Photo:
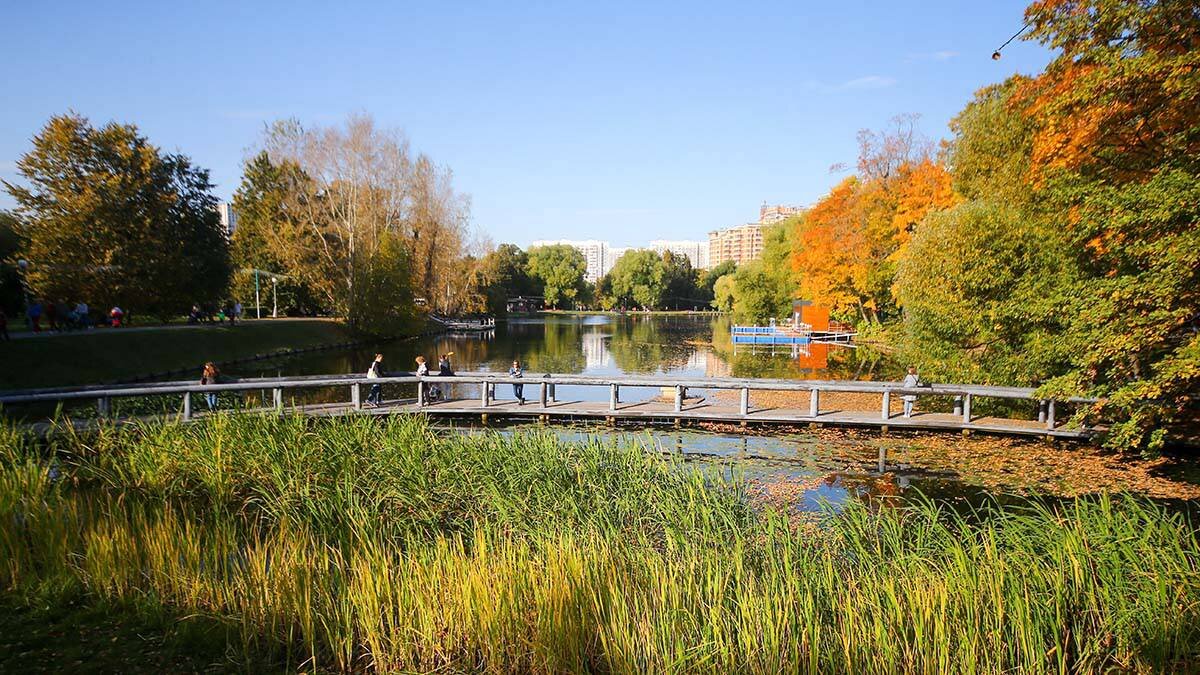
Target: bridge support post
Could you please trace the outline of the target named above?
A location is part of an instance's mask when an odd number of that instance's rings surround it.
[[[682,409],[683,393],[682,386],[676,385],[674,388],[674,411],[679,413]],[[676,420],[676,426],[678,426],[678,417]]]
[[[882,402],[881,419],[886,420],[890,419],[890,405],[891,401],[890,397],[891,393],[889,390],[884,390],[882,397]]]
[[[810,397],[810,407],[809,416],[814,418],[819,416],[819,389],[815,388],[811,390]]]
[[[886,445],[880,444],[878,452],[878,470],[880,474],[885,473],[886,469]]]
[[[350,386],[352,408],[355,410],[362,410],[361,387],[360,383],[355,383]]]
[[[963,401],[962,420],[963,424],[970,424],[971,420],[971,408],[972,398],[971,394],[964,394]]]
[[[1055,427],[1055,416],[1056,410],[1055,408],[1056,404],[1054,400],[1048,400],[1046,423],[1047,425],[1047,430],[1053,430]]]
[[[182,419],[189,422],[192,418],[191,399],[190,392],[186,392],[183,394],[182,405]]]
[[[544,409],[547,405],[547,384],[543,382],[539,387],[539,394],[540,406]]]
[[[740,392],[740,414],[746,417],[749,413],[749,388],[743,387]]]
[[[617,384],[610,384],[610,395],[609,410],[616,410],[619,399],[619,389]]]

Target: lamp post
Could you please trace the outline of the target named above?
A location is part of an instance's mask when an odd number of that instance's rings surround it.
[[[30,305],[29,294],[27,279],[27,269],[29,262],[24,259],[20,259],[17,264],[20,271],[23,295],[26,308]]]
[[[272,284],[273,305],[272,308],[272,318],[277,318],[277,283],[278,279],[276,277],[272,276],[271,280]]]
[[[259,277],[259,270],[254,268],[255,301],[256,303],[256,319],[261,319],[261,305],[260,300]]]

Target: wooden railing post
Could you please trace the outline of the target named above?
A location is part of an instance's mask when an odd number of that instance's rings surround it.
[[[424,407],[426,402],[425,399],[425,382],[421,380],[417,382],[417,401],[418,407]]]
[[[487,382],[483,382],[481,385],[481,407],[486,408],[489,404],[489,388]]]
[[[814,418],[819,416],[819,395],[820,397],[819,389],[813,388],[810,394],[810,405],[809,416]]]
[[[557,402],[556,391],[556,386],[553,382],[548,385],[548,396],[550,402]]]
[[[679,412],[682,410],[683,392],[683,386],[676,385],[674,389],[674,408],[675,412]]]
[[[963,397],[960,395],[954,397],[953,414],[956,416],[962,416],[963,401]]]
[[[279,414],[283,413],[283,387],[278,387],[273,389],[273,401],[274,407]]]
[[[192,419],[191,398],[190,392],[184,392],[182,400],[182,419],[185,421],[189,421]]]
[[[882,396],[882,403],[881,418],[887,421],[890,417],[890,390],[885,389]]]
[[[548,387],[546,383],[542,382],[539,387],[540,391],[539,392],[540,407],[545,408],[547,405],[547,391]]]
[[[749,414],[749,387],[742,387],[740,394],[740,413],[743,417]]]
[[[107,397],[101,397],[97,399],[97,413],[100,418],[107,418],[111,412],[111,399]]]
[[[1047,410],[1046,409],[1047,405],[1045,400],[1038,400],[1037,413],[1037,422],[1045,422]]]
[[[1053,430],[1055,427],[1055,421],[1056,405],[1055,401],[1052,399],[1048,401],[1046,422],[1048,430]]]
[[[359,383],[355,383],[350,386],[351,394],[351,399],[353,410],[362,410],[361,391],[361,386]]]
[[[610,399],[609,410],[616,410],[619,399],[619,394],[618,385],[614,384],[610,384]]]
[[[972,394],[965,394],[963,398],[963,407],[962,416],[963,424],[969,424],[971,421],[971,414]]]

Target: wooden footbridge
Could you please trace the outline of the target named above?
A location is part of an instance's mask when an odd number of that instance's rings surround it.
[[[453,377],[400,375],[369,380],[359,375],[249,379],[203,386],[191,381],[0,392],[0,407],[27,421],[51,416],[60,403],[67,417],[82,404],[94,403],[97,412],[85,418],[146,419],[148,407],[185,421],[206,415],[197,409],[205,394],[224,394],[223,404],[233,395],[239,399],[238,410],[273,410],[317,416],[410,414],[488,420],[535,419],[541,421],[601,420],[664,423],[695,421],[742,424],[823,425],[865,428],[930,430],[1087,440],[1104,429],[1062,425],[1063,407],[1093,404],[1095,398],[1042,399],[1030,388],[943,384],[907,388],[896,382],[716,378],[684,379],[655,376],[616,376],[550,375],[519,378],[489,373],[461,373]],[[873,410],[849,409],[824,401],[837,393],[878,395],[880,404]],[[407,398],[386,399],[377,405],[367,404],[363,389],[375,384],[410,393]],[[765,398],[763,392],[792,392],[785,400],[808,402],[798,407],[755,405],[755,397]],[[1025,414],[986,416],[973,413],[975,403],[987,399],[1008,402],[1007,406],[992,406]],[[895,413],[893,401],[906,394],[918,397],[916,413],[909,418]],[[527,402],[497,397],[497,385],[523,384]],[[160,404],[141,407],[123,405],[128,399],[149,399]],[[114,409],[114,400],[131,410],[123,417]],[[443,397],[430,401],[433,386]],[[510,385],[500,387],[501,396],[511,391]]]

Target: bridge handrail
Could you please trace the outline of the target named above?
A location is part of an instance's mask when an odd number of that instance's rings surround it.
[[[301,389],[369,384],[392,384],[445,381],[456,384],[533,384],[664,388],[669,387],[762,391],[806,391],[864,393],[929,396],[973,396],[1004,399],[1049,400],[1070,403],[1095,403],[1099,399],[1083,397],[1049,398],[1037,396],[1034,388],[954,384],[932,384],[915,388],[905,387],[899,382],[875,381],[799,380],[742,378],[676,378],[654,375],[593,376],[560,374],[541,375],[530,374],[523,378],[514,378],[502,373],[462,372],[453,377],[427,376],[422,378],[409,374],[370,379],[360,374],[247,379],[203,386],[194,380],[97,388],[92,386],[69,389],[12,391],[0,393],[0,404],[11,404],[79,400],[272,389]]]

